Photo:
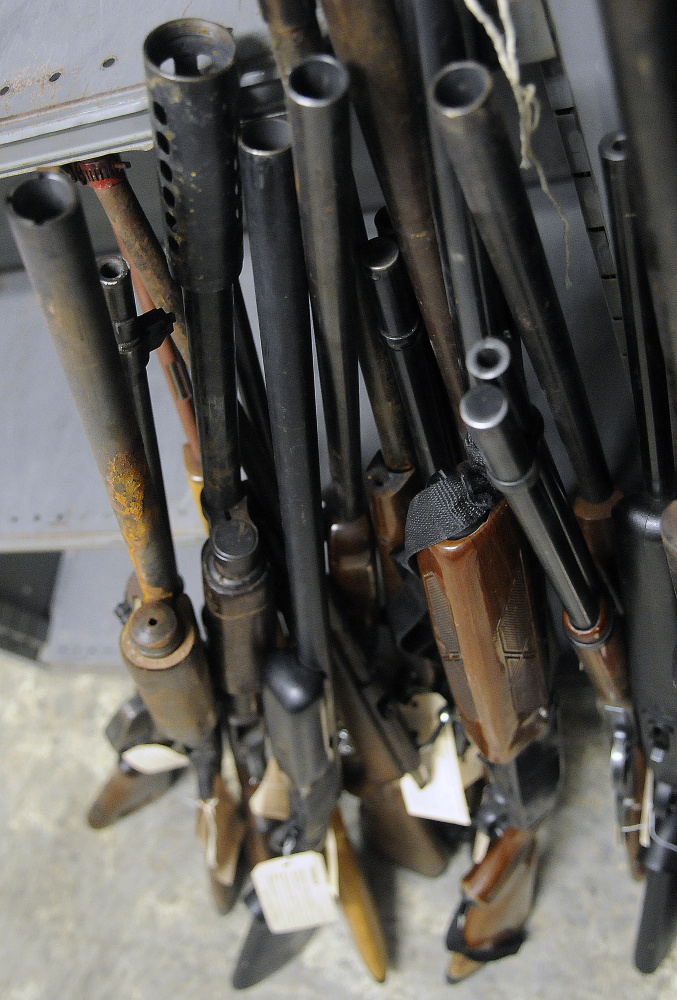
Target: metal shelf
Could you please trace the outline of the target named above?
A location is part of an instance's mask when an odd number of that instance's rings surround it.
[[[151,148],[151,130],[141,51],[145,37],[157,24],[179,17],[198,17],[226,24],[234,29],[238,39],[251,34],[260,35],[266,31],[255,0],[225,3],[208,0],[185,4],[166,0],[142,5],[134,0],[119,0],[114,4],[85,4],[80,0],[43,0],[28,4],[23,0],[5,0],[2,6],[2,49],[0,53],[0,176],[15,175],[40,166],[53,165],[112,152]]]

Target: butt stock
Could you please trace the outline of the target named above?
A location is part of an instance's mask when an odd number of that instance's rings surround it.
[[[531,911],[535,890],[537,859],[536,838],[532,833],[509,828],[490,845],[484,858],[467,873],[461,884],[464,898],[447,933],[447,946],[451,953],[446,976],[450,983],[458,982],[479,969],[484,964],[513,954],[520,948],[524,938],[523,927]]]

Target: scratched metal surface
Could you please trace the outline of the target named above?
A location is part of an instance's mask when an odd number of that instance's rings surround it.
[[[0,295],[4,304],[0,321],[0,425],[6,429],[0,448],[4,484],[0,492],[0,551],[18,551],[117,546],[123,542],[41,312],[23,271],[0,275]],[[180,539],[201,537],[202,530],[184,473],[181,448],[182,434],[160,367],[154,359],[149,372],[171,518],[174,534]]]
[[[0,36],[0,176],[15,174],[39,165],[63,162],[122,149],[150,148],[151,133],[142,60],[142,42],[151,29],[164,21],[187,16],[213,20],[233,28],[237,36],[266,30],[255,1],[173,0],[142,4],[134,0],[118,0],[114,3],[85,3],[81,0],[43,0],[38,4],[17,0],[3,0]]]

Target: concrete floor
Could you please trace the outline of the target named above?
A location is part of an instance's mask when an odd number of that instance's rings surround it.
[[[241,902],[228,917],[219,917],[212,908],[195,839],[189,776],[158,802],[106,831],[91,831],[83,819],[89,804],[113,763],[113,754],[102,735],[103,725],[132,687],[125,676],[50,671],[4,654],[0,658],[0,758],[3,767],[0,782],[0,994],[3,1000],[217,1000],[234,995],[229,978],[250,919]],[[605,739],[589,693],[577,689],[563,699],[566,774],[559,807],[540,835],[542,852],[539,900],[521,953],[490,966],[458,987],[444,983],[445,953],[441,939],[458,897],[458,880],[468,865],[467,848],[462,848],[442,877],[433,881],[397,870],[373,855],[363,855],[385,922],[392,957],[385,985],[375,984],[366,974],[342,923],[318,930],[301,956],[266,982],[246,992],[251,1000],[300,1000],[335,997],[479,1000],[598,1000],[602,997],[666,1000],[677,993],[677,950],[652,977],[643,977],[633,969],[631,957],[641,889],[629,881],[613,832]]]

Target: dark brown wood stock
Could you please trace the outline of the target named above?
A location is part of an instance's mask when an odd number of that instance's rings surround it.
[[[359,613],[362,620],[371,620],[377,609],[378,592],[373,531],[368,516],[365,514],[350,522],[335,522],[330,526],[328,546],[330,574],[349,607]]]
[[[393,597],[402,586],[402,579],[391,557],[391,553],[404,545],[405,537],[406,514],[410,503],[417,490],[416,477],[414,470],[395,472],[388,468],[379,453],[369,465],[366,475],[366,489],[374,531],[379,552],[384,590],[386,601]]]
[[[583,668],[591,681],[601,702],[606,705],[624,707],[629,707],[629,689],[624,642],[617,624],[610,632],[610,622],[604,602],[602,601],[599,620],[593,628],[588,630],[578,630],[572,625],[566,612],[562,613],[566,631],[575,646],[577,655]]]
[[[172,786],[176,777],[176,771],[161,772],[156,774],[144,774],[122,763],[115,770],[102,788],[88,813],[87,820],[92,829],[102,829],[112,824],[121,818],[154,801]]]
[[[491,763],[506,763],[547,727],[547,692],[545,683],[543,646],[535,618],[536,606],[524,538],[504,498],[479,528],[465,538],[439,543],[418,553],[418,563],[435,636],[449,684],[469,738]]]
[[[617,576],[614,535],[614,531],[611,512],[616,503],[622,499],[623,494],[619,490],[615,490],[607,500],[601,503],[592,503],[579,496],[575,501],[573,509],[577,520],[594,561],[606,579],[614,583]]]
[[[464,945],[472,951],[491,950],[522,929],[531,912],[534,896],[537,861],[537,846],[534,834],[508,827],[490,846],[483,860],[469,871],[461,883],[465,897],[472,903],[467,910],[463,927]],[[448,968],[448,979],[454,982],[466,977],[481,967],[482,962],[452,951]]]

